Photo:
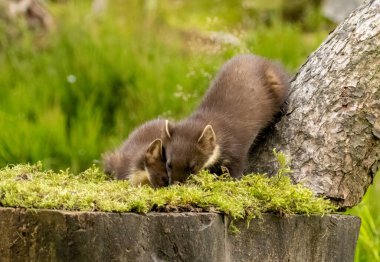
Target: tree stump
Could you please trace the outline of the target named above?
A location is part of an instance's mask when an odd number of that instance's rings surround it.
[[[341,24],[336,28],[315,52],[311,54],[292,81],[288,104],[283,117],[266,136],[268,136],[254,147],[250,160],[249,171],[258,172],[274,173],[276,169],[272,149],[276,148],[283,151],[289,158],[293,172],[291,176],[295,183],[302,183],[318,194],[324,195],[334,200],[342,207],[350,207],[359,203],[379,168],[380,160],[380,0],[372,0],[358,8]]]
[[[248,226],[244,220],[235,224],[241,233],[233,233],[228,230],[228,219],[222,215],[213,213],[152,213],[141,215],[131,213],[73,212],[50,210],[31,210],[8,208],[0,208],[0,261],[144,261],[200,261],[204,262],[251,261],[269,262],[278,261],[329,261],[352,262],[360,225],[360,218],[339,215],[313,216],[292,216],[285,218],[269,214],[264,215],[262,219],[253,219]]]

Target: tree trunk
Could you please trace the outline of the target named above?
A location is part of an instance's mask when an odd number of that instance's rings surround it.
[[[276,166],[272,151],[273,147],[281,150],[288,156],[293,172],[291,176],[295,183],[302,183],[310,188],[317,194],[325,195],[335,201],[342,207],[347,207],[357,205],[365,193],[380,165],[380,0],[372,0],[358,8],[342,23],[336,29],[308,59],[293,79],[285,113],[281,120],[266,133],[266,138],[254,146],[250,159],[249,171],[275,173]]]

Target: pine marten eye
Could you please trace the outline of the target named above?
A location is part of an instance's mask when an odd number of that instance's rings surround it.
[[[187,174],[191,174],[192,172],[192,171],[190,167],[186,167],[185,170],[186,175]]]

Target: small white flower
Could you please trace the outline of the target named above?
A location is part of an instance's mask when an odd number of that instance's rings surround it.
[[[71,84],[75,83],[77,79],[75,75],[70,74],[70,75],[67,76],[67,82]]]

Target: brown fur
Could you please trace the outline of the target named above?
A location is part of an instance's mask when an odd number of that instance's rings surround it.
[[[111,152],[105,153],[103,157],[103,164],[105,172],[113,176],[118,179],[129,179],[134,186],[147,184],[156,187],[168,185],[168,176],[167,176],[161,138],[164,137],[165,120],[156,119],[148,122],[139,127],[132,132],[124,143],[117,149]]]
[[[167,169],[171,184],[177,181],[182,182],[186,180],[190,173],[197,173],[201,168],[226,167],[233,178],[241,177],[246,160],[248,151],[259,131],[270,123],[275,115],[280,109],[286,98],[289,84],[288,76],[281,66],[263,58],[252,55],[238,55],[225,63],[206,93],[200,105],[192,115],[176,124],[169,124],[166,128],[167,142],[166,146]]]

